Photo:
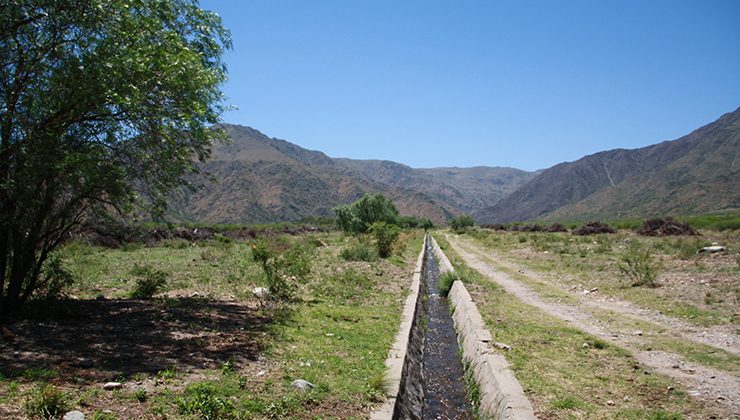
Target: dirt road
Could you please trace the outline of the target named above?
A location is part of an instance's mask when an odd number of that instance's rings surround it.
[[[737,337],[724,330],[713,335],[711,330],[703,330],[682,321],[643,310],[628,302],[610,302],[607,306],[602,302],[596,303],[584,300],[581,296],[571,293],[567,303],[545,298],[529,287],[496,266],[512,268],[527,276],[537,276],[537,273],[524,269],[493,254],[490,250],[484,250],[472,241],[458,236],[446,234],[446,239],[467,265],[498,284],[522,302],[536,307],[590,334],[602,337],[631,352],[640,363],[685,385],[690,395],[706,401],[716,401],[728,406],[735,416],[740,415],[740,376],[736,373],[722,371],[688,361],[678,354],[661,351],[641,351],[649,345],[645,337],[624,329],[628,322],[609,322],[595,315],[607,308],[612,310],[611,316],[635,318],[647,323],[679,330],[682,336],[692,341],[714,346],[738,355]]]

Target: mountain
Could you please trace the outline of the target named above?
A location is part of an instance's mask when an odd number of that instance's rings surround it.
[[[510,168],[450,168],[416,169],[390,161],[367,161],[331,158],[321,152],[308,150],[286,141],[268,137],[253,128],[224,123],[223,128],[231,138],[231,142],[215,146],[209,161],[202,165],[201,170],[217,181],[212,183],[204,174],[193,180],[200,188],[194,192],[184,193],[172,204],[173,217],[182,220],[212,223],[262,223],[297,220],[307,216],[332,216],[334,207],[354,201],[366,193],[381,193],[393,199],[402,214],[426,217],[438,224],[444,223],[454,215],[472,211],[494,203],[530,179],[533,173]]]
[[[740,210],[740,107],[715,121],[679,139],[633,150],[618,149],[589,155],[574,162],[561,163],[543,171],[518,189],[495,204],[476,212],[476,219],[482,223],[497,223],[541,219],[549,220],[605,218],[675,214],[685,214]]]
[[[420,169],[416,169],[390,161],[337,159],[341,164],[383,184],[412,190],[421,193],[439,203],[445,203],[456,209],[456,213],[471,213],[480,209],[494,204],[515,190],[537,174],[513,168],[491,167],[481,167],[461,168],[451,167]]]

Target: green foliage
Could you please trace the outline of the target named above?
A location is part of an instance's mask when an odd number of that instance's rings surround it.
[[[410,229],[419,228],[427,230],[432,229],[434,225],[432,221],[426,218],[419,218],[416,216],[400,216],[398,220],[398,225],[405,229]]]
[[[63,267],[61,258],[58,253],[54,253],[49,257],[44,266],[44,270],[43,279],[34,291],[34,298],[45,301],[55,300],[59,298],[63,295],[65,289],[71,286],[74,282],[73,276]]]
[[[24,409],[27,415],[32,418],[36,417],[44,419],[51,419],[60,418],[68,409],[70,405],[68,397],[65,393],[53,386],[48,384],[37,386],[31,390],[24,402]]]
[[[222,363],[220,367],[220,372],[221,370],[222,375],[228,375],[234,372],[235,368],[235,364],[234,364],[233,360],[226,360],[228,361]]]
[[[389,224],[396,224],[398,221],[399,213],[392,201],[381,194],[367,194],[349,205],[338,206],[334,210],[337,217],[337,224],[339,228],[345,232],[355,234],[368,232],[371,225],[377,222],[383,222]]]
[[[165,207],[171,191],[185,184],[185,176],[197,170],[197,160],[206,161],[213,141],[226,137],[223,131],[213,129],[224,109],[220,87],[227,78],[222,54],[232,43],[217,14],[200,9],[196,0],[160,0],[155,2],[119,0],[61,1],[37,0],[6,0],[0,13],[1,102],[0,159],[0,286],[0,316],[6,318],[18,310],[34,293],[44,262],[74,226],[94,211],[105,212],[114,207],[128,213],[138,204],[158,214]]]
[[[148,395],[146,389],[142,388],[141,388],[136,391],[135,390],[134,396],[138,402],[143,403],[147,401],[148,399]]]
[[[562,398],[558,398],[552,401],[550,404],[553,409],[573,409],[581,407],[585,404],[577,398],[571,396],[567,396]]]
[[[218,396],[215,386],[209,383],[196,383],[190,385],[186,388],[182,397],[177,399],[177,405],[181,414],[189,414],[196,415],[200,418],[206,420],[227,419],[235,417],[233,402],[225,399]]]
[[[252,259],[259,264],[262,269],[271,296],[278,300],[285,301],[294,300],[298,281],[303,282],[310,272],[310,256],[305,247],[298,243],[290,244],[281,239],[270,241],[263,239],[258,239],[251,245]]]
[[[166,272],[146,266],[141,266],[135,265],[131,272],[134,275],[138,276],[134,289],[131,291],[130,296],[133,299],[149,299],[163,290],[166,285],[168,276]]]
[[[632,242],[629,246],[619,257],[620,260],[617,265],[619,271],[632,281],[632,286],[642,286],[657,287],[655,281],[660,269],[660,262],[656,260],[651,251],[650,248],[641,246],[638,242]]]
[[[391,255],[393,243],[397,240],[400,233],[400,228],[395,225],[382,222],[377,222],[372,224],[369,230],[375,238],[378,255],[382,258],[386,258]]]
[[[454,282],[461,279],[459,275],[456,271],[448,271],[444,273],[439,277],[438,288],[440,296],[446,297],[449,293],[452,286]]]
[[[54,378],[59,376],[58,370],[53,368],[30,368],[23,371],[22,376],[28,379],[32,380],[45,379],[49,379]]]
[[[469,215],[462,215],[452,218],[449,223],[451,228],[455,231],[458,232],[464,231],[467,227],[471,227],[475,225],[475,221],[473,217]]]
[[[387,393],[391,385],[391,381],[388,377],[386,370],[382,370],[371,377],[368,382],[368,393],[370,394],[370,398],[375,401],[380,401]]]
[[[377,260],[377,254],[375,250],[365,243],[359,242],[348,247],[343,249],[340,253],[340,257],[347,261],[360,261],[371,262]]]

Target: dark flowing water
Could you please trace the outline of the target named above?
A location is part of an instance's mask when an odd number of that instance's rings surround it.
[[[440,273],[429,243],[426,250],[425,276],[427,284],[427,326],[424,336],[422,375],[424,379],[424,403],[422,411],[424,419],[473,419],[472,407],[468,399],[464,379],[464,369],[459,357],[457,340],[453,322],[449,309],[447,298],[439,296],[438,283]]]

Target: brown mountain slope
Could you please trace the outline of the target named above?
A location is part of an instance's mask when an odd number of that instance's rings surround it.
[[[537,174],[513,168],[491,167],[451,168],[437,168],[415,169],[395,162],[378,160],[361,160],[337,159],[338,162],[370,178],[391,186],[400,187],[419,192],[439,203],[445,203],[455,208],[457,213],[472,213],[478,210],[492,205],[518,188]]]
[[[195,181],[203,187],[194,193],[185,194],[173,204],[174,215],[179,219],[213,223],[260,223],[295,220],[308,216],[331,216],[336,205],[352,202],[366,193],[381,193],[393,199],[402,214],[426,217],[439,224],[443,223],[453,215],[475,208],[471,203],[491,203],[530,177],[530,173],[509,168],[433,169],[416,170],[393,162],[381,161],[354,161],[346,159],[333,159],[320,152],[307,150],[283,140],[272,139],[251,128],[233,125],[223,125],[233,142],[215,147],[211,158],[202,168],[216,179],[216,183],[208,182],[205,176]],[[375,166],[392,168],[382,177]],[[494,186],[490,192],[484,185]]]
[[[737,158],[740,146],[740,109],[724,115],[716,121],[679,139],[633,150],[618,149],[587,156],[577,161],[558,164],[544,171],[516,191],[492,206],[477,213],[478,220],[485,223],[540,219],[577,219],[700,213],[714,211],[740,210],[740,163]]]

